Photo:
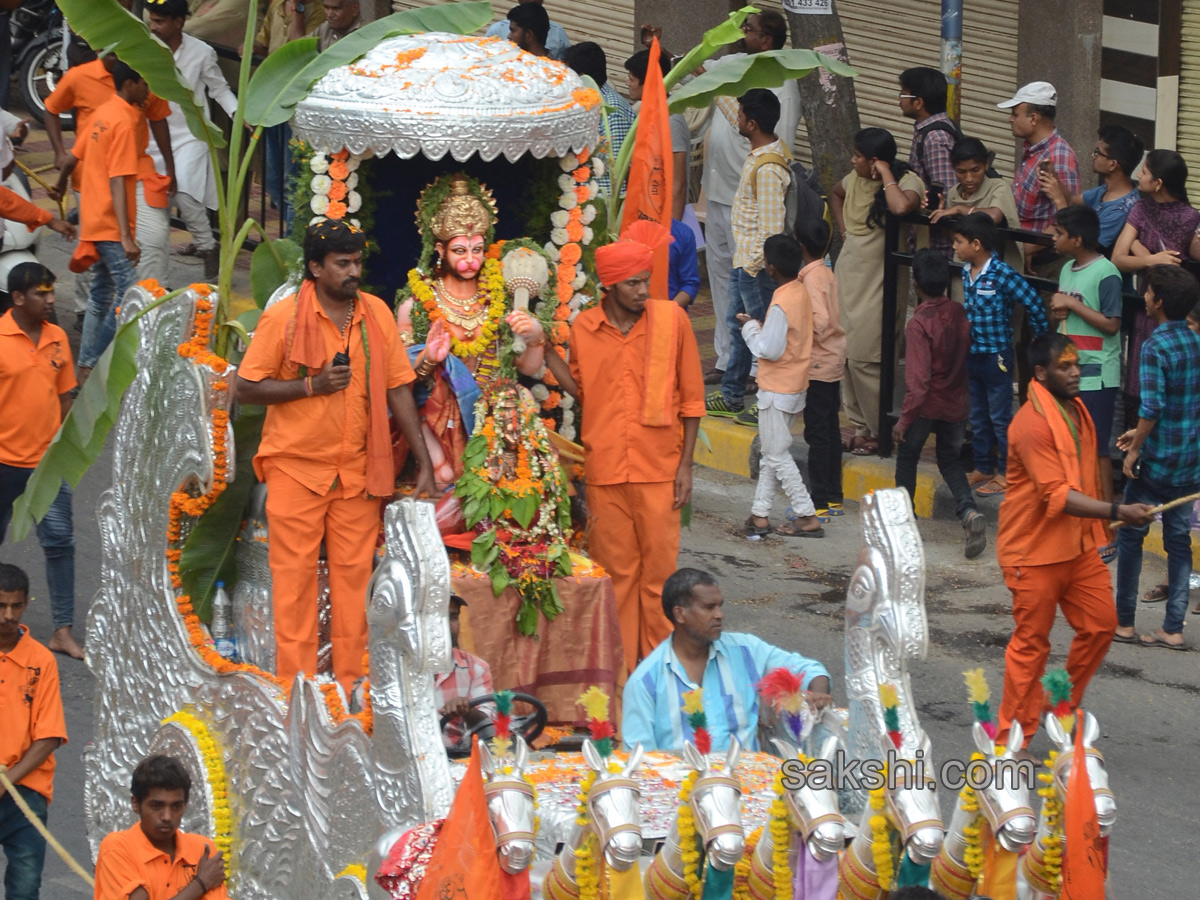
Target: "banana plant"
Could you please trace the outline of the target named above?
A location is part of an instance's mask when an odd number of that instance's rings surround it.
[[[265,128],[286,122],[313,85],[329,71],[357,60],[384,39],[399,35],[435,31],[467,35],[488,25],[493,15],[488,0],[439,4],[405,11],[374,21],[318,53],[315,37],[293,40],[268,57],[252,74],[250,66],[260,0],[247,0],[247,22],[237,88],[239,101],[228,138],[209,120],[205,106],[196,103],[193,90],[176,67],[171,51],[116,0],[57,0],[72,29],[92,47],[103,53],[111,52],[140,74],[154,93],[181,106],[192,134],[207,144],[217,183],[220,257],[214,327],[216,354],[229,359],[238,337],[246,341],[272,288],[282,283],[299,258],[299,248],[292,242],[270,240],[259,223],[250,217],[239,224],[240,203],[247,188],[254,152]],[[74,487],[102,451],[106,436],[116,420],[122,396],[136,373],[137,328],[129,321],[117,330],[114,340],[97,365],[55,439],[14,506],[13,537],[20,541],[46,513],[63,479]],[[237,254],[252,230],[263,238],[253,257],[251,274],[257,308],[237,318],[230,318],[233,272]],[[228,163],[223,165],[217,151],[228,148]],[[174,299],[174,292],[154,305]]]

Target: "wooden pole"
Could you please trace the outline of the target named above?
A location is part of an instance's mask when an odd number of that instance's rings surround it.
[[[1150,514],[1157,514],[1195,501],[1200,499],[1200,493],[1194,494],[1176,499],[1152,508]],[[1111,521],[1108,526],[1110,530],[1115,532],[1126,523],[1119,521]]]

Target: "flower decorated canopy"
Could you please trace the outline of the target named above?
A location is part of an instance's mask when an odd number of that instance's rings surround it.
[[[562,63],[525,53],[507,40],[425,32],[387,39],[354,63],[329,71],[297,106],[292,126],[297,136],[322,151],[333,152],[345,148],[357,156],[369,150],[380,155],[393,152],[403,159],[421,155],[436,160],[448,154],[461,163],[476,153],[487,162],[503,154],[511,162],[527,152],[538,158],[565,155],[597,144],[601,97]]]

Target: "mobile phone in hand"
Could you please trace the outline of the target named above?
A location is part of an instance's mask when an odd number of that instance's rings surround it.
[[[926,208],[931,211],[941,208],[942,198],[945,194],[946,189],[944,184],[937,182],[931,182],[926,191]]]

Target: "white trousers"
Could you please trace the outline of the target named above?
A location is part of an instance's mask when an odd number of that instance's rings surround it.
[[[86,310],[92,282],[92,268],[75,275],[73,294],[68,298],[61,294],[56,295],[56,307],[62,312],[83,314]],[[76,210],[80,208],[81,204],[79,191],[74,192]]]
[[[141,255],[137,270],[137,280],[155,279],[164,289],[169,289],[168,281],[170,250],[170,218],[168,209],[152,207],[146,201],[144,184],[139,182],[137,194],[137,210],[136,229],[137,241],[141,250]]]
[[[181,191],[177,191],[173,199],[187,230],[191,233],[195,246],[200,253],[216,248],[216,241],[212,234],[212,228],[209,220],[207,208],[204,203]]]
[[[754,516],[766,517],[770,515],[776,491],[781,487],[787,497],[794,515],[798,517],[815,515],[815,506],[790,451],[793,436],[790,429],[797,413],[785,413],[772,406],[765,409],[759,408],[758,418],[761,456],[759,475],[751,511]]]
[[[717,354],[716,369],[725,370],[728,361],[730,337],[726,321],[730,302],[729,285],[734,249],[734,239],[731,227],[731,206],[708,200],[706,210],[705,235],[705,255],[715,319],[714,328],[714,348]]]

